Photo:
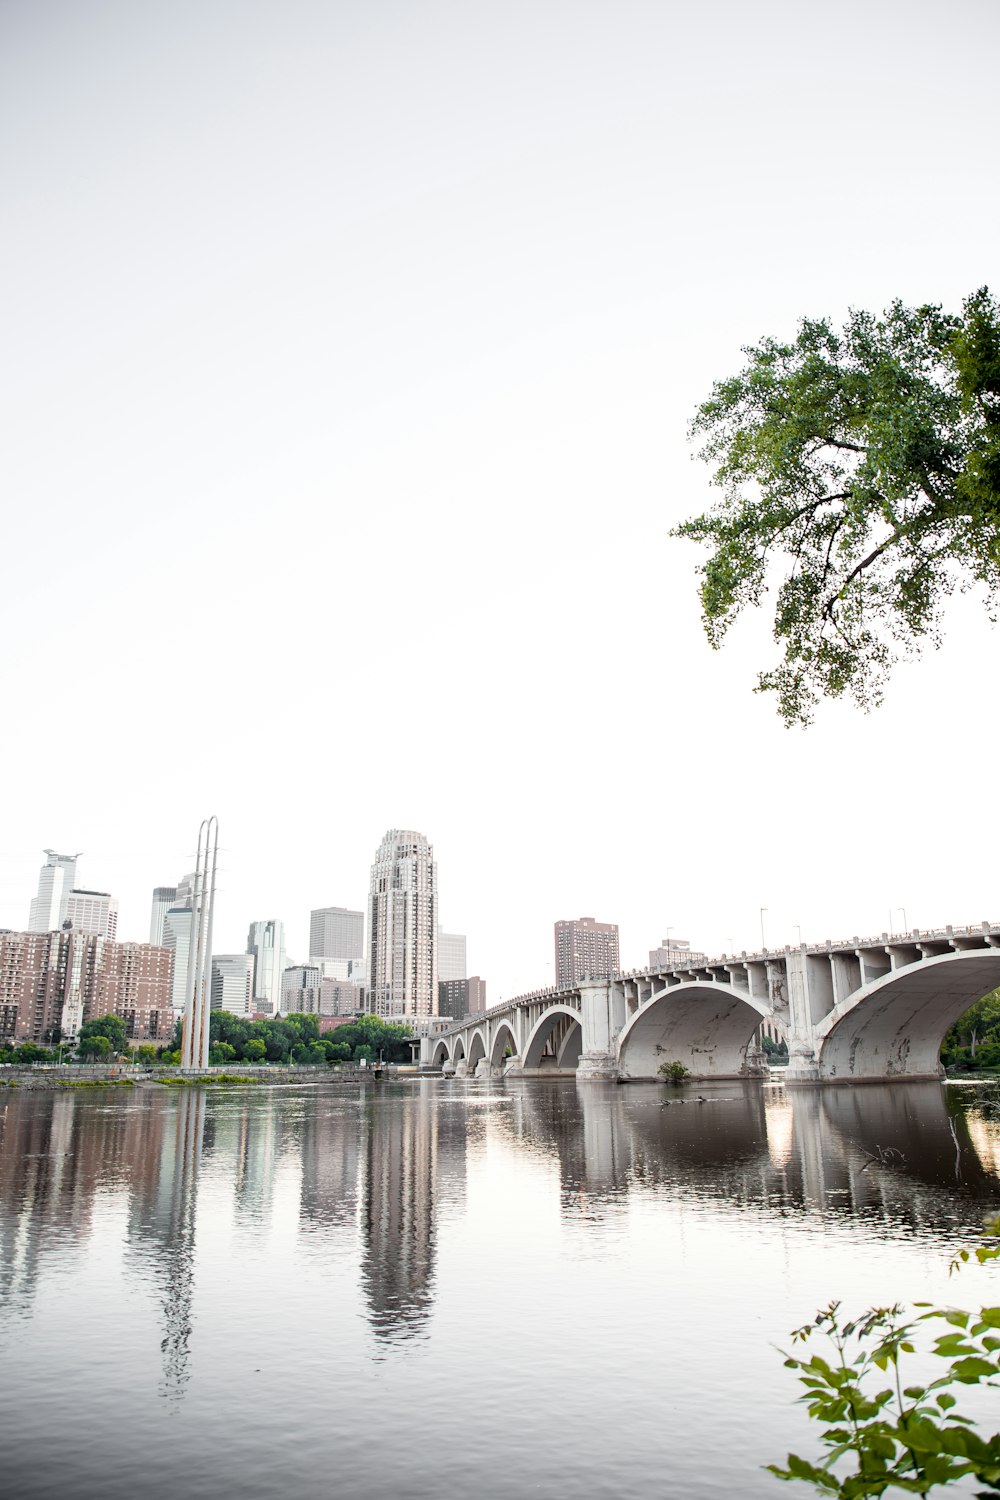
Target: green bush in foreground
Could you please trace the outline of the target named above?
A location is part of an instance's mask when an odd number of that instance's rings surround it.
[[[921,1495],[969,1476],[989,1486],[975,1493],[983,1500],[1000,1495],[1000,1434],[980,1438],[968,1418],[956,1411],[955,1387],[995,1383],[1000,1375],[1000,1306],[984,1306],[976,1313],[916,1304],[928,1310],[909,1316],[901,1306],[871,1309],[857,1319],[842,1322],[839,1303],[833,1302],[791,1337],[802,1344],[821,1334],[832,1348],[831,1359],[815,1353],[809,1359],[786,1356],[785,1365],[798,1371],[810,1417],[826,1425],[821,1437],[828,1455],[817,1464],[790,1453],[786,1467],[768,1465],[770,1471],[783,1480],[801,1479],[820,1491],[850,1499],[882,1495],[892,1489]],[[918,1336],[943,1323],[947,1330],[934,1337],[929,1352],[948,1362],[944,1373],[930,1384],[904,1383],[904,1358],[916,1352]],[[1000,1257],[999,1218],[987,1226],[989,1238],[973,1252],[980,1263]],[[970,1259],[970,1252],[962,1251],[952,1270]]]

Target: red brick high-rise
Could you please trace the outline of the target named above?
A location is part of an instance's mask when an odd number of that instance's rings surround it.
[[[618,924],[602,923],[589,916],[581,919],[556,921],[555,926],[555,952],[556,986],[561,987],[576,984],[586,976],[605,977],[620,971]]]

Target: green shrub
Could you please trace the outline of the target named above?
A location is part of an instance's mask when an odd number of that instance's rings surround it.
[[[691,1076],[691,1072],[679,1059],[668,1063],[661,1064],[658,1071],[672,1084],[679,1085]]]
[[[831,1355],[786,1356],[785,1365],[798,1371],[810,1417],[826,1425],[820,1437],[828,1453],[818,1464],[789,1453],[786,1466],[768,1465],[770,1471],[783,1480],[800,1480],[827,1494],[850,1500],[882,1495],[889,1489],[921,1494],[970,1476],[990,1487],[976,1492],[983,1500],[1000,1495],[1000,1433],[983,1439],[956,1409],[955,1387],[994,1383],[1000,1375],[1000,1306],[984,1306],[976,1313],[916,1304],[928,1310],[910,1315],[900,1305],[871,1309],[855,1320],[844,1321],[835,1301],[791,1336],[799,1344],[821,1335],[833,1349]],[[933,1339],[929,1352],[948,1362],[944,1374],[927,1384],[905,1382],[902,1367],[916,1351],[919,1336],[942,1323],[948,1326]],[[987,1225],[989,1239],[973,1252],[980,1263],[1000,1257],[1000,1218]],[[964,1250],[951,1269],[972,1257]]]

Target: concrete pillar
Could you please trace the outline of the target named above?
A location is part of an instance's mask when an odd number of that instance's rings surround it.
[[[617,1040],[626,1018],[626,1005],[623,991],[606,980],[583,982],[580,987],[581,1006],[582,1050],[577,1072],[578,1079],[605,1079],[618,1077]]]
[[[789,1023],[788,1041],[789,1062],[785,1075],[788,1082],[818,1082],[819,1072],[814,1040],[810,1001],[807,956],[803,951],[793,951],[788,954],[786,962],[788,987]]]

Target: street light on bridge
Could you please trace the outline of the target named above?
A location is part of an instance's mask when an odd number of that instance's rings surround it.
[[[761,941],[762,949],[766,949],[766,945],[764,927],[764,913],[769,909],[765,906],[760,907],[760,919]]]

